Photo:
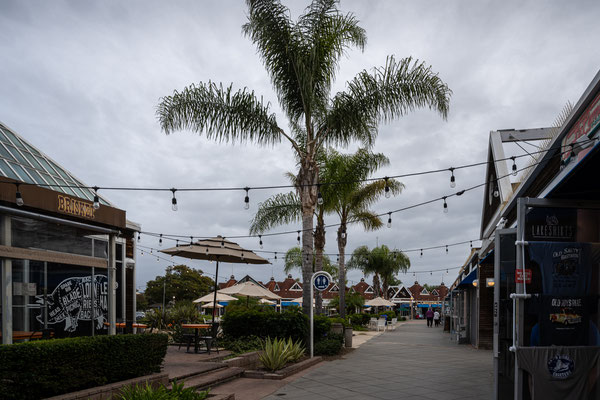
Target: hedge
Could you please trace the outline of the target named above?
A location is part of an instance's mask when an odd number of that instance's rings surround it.
[[[9,345],[0,345],[0,398],[23,399],[38,399],[71,392],[150,374],[159,371],[167,350],[168,335],[150,334],[128,335],[80,337],[50,340],[33,341]]]
[[[253,309],[235,309],[227,312],[223,318],[222,325],[224,336],[229,339],[236,339],[248,336],[256,336],[264,339],[268,337],[275,338],[282,338],[286,339],[290,337],[295,341],[300,340],[305,343],[308,335],[308,317],[303,314],[299,310],[295,311],[287,311],[282,313],[278,313]]]

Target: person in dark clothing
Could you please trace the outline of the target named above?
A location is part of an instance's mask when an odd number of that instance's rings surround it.
[[[433,325],[433,321],[434,313],[431,307],[427,310],[425,317],[426,316],[427,321],[427,325],[428,327],[432,327]]]

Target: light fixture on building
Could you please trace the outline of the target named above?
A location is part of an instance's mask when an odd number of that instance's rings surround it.
[[[169,190],[173,191],[172,192],[172,209],[173,211],[177,211],[178,209],[177,200],[175,196],[175,193],[177,189],[173,188]]]
[[[455,189],[456,185],[454,173],[454,167],[449,168],[449,169],[451,172],[450,183],[450,187]]]
[[[249,203],[249,192],[250,188],[249,187],[245,187],[244,189],[246,193],[244,200],[244,209],[247,210],[248,210],[250,206]]]
[[[494,278],[486,278],[486,287],[493,287],[495,285],[495,281]]]
[[[479,283],[478,279],[474,279],[472,283],[473,286],[476,287],[477,287]]]

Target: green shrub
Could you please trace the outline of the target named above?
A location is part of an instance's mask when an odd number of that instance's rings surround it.
[[[170,390],[161,384],[158,388],[154,388],[147,383],[144,385],[129,386],[123,389],[120,395],[119,394],[114,400],[203,400],[207,398],[209,391],[202,391],[198,392],[193,388],[184,388],[184,383],[177,383],[175,380],[172,384],[172,389]]]
[[[219,344],[228,350],[233,352],[235,354],[242,354],[247,352],[261,350],[264,346],[264,341],[260,337],[256,336],[244,336],[246,337],[234,338],[225,338],[219,341]]]
[[[288,361],[288,355],[286,351],[287,346],[285,340],[276,338],[273,339],[267,338],[266,343],[265,341],[264,351],[260,354],[259,359],[266,370],[275,371],[282,368]]]
[[[314,323],[314,338],[315,342],[316,342],[324,338],[329,334],[331,327],[331,319],[328,317],[320,315],[315,315],[313,323]]]
[[[362,325],[353,325],[352,328],[355,331],[368,331],[368,328]]]
[[[344,328],[347,324],[348,325],[347,321],[340,317],[330,317],[330,320],[332,324],[335,323],[341,323]]]
[[[304,347],[300,341],[294,343],[290,337],[286,344],[286,351],[288,358],[288,362],[296,362],[303,357],[306,351],[305,347]]]
[[[372,316],[368,314],[364,314],[360,313],[362,314],[351,314],[349,317],[351,322],[353,326],[358,325],[366,325],[368,324],[371,317]]]
[[[395,311],[391,310],[387,310],[389,311],[386,311],[379,313],[379,317],[382,317],[383,315],[387,315],[387,320],[391,320],[391,319],[396,317],[396,315]]]
[[[157,309],[151,309],[150,311],[146,312],[145,316],[141,322],[147,324],[150,329],[155,330],[166,330],[171,322],[170,312],[167,309],[164,313],[163,310]]]
[[[224,336],[233,340],[248,336],[256,336],[262,338],[272,337],[283,338],[291,337],[295,341],[300,340],[304,342],[308,335],[308,318],[298,310],[286,311],[282,313],[278,313],[253,309],[237,309],[226,313],[222,321],[222,325]]]
[[[141,376],[159,371],[167,350],[167,335],[157,334],[145,334],[141,335],[128,335],[81,337],[27,342],[10,345],[0,345],[0,398],[25,399],[44,398]]]
[[[405,321],[408,319],[404,316],[400,316],[398,320],[401,321]]]
[[[326,338],[314,344],[314,351],[315,355],[332,356],[339,354],[342,347],[342,342],[336,338]]]

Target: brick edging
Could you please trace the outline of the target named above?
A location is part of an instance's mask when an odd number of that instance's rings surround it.
[[[280,380],[288,377],[300,371],[308,368],[312,366],[317,364],[322,361],[322,357],[318,356],[319,357],[310,358],[277,371],[272,373],[261,371],[254,370],[244,371],[243,377],[247,378],[256,379],[265,379]]]

